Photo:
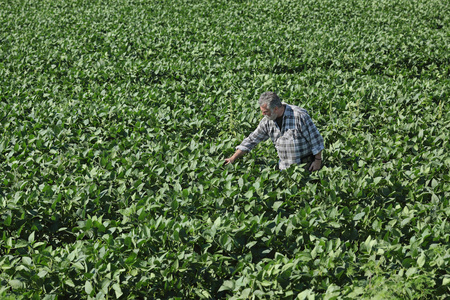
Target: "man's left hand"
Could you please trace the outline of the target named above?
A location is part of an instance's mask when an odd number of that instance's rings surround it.
[[[320,160],[314,160],[311,164],[309,168],[309,171],[315,171],[320,169],[321,167],[322,161]]]

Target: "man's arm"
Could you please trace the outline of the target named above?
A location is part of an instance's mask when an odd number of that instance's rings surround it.
[[[225,159],[224,164],[225,165],[234,163],[235,160],[245,155],[246,153],[246,152],[239,149],[237,149],[235,153],[230,157]]]
[[[262,120],[259,125],[254,132],[251,133],[248,137],[244,139],[240,145],[236,147],[236,152],[230,157],[226,159],[225,158],[224,165],[226,165],[232,163],[237,159],[243,156],[247,153],[251,151],[257,144],[268,139],[270,137],[269,136]]]
[[[314,160],[309,167],[309,171],[314,171],[319,170],[322,166],[322,152],[324,148],[324,141],[317,128],[308,114],[305,114],[301,120],[302,126],[302,133],[310,145],[311,146],[311,150],[314,155]]]

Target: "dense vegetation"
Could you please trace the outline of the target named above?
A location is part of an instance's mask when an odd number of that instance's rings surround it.
[[[444,299],[450,295],[450,177],[450,108],[449,97],[450,39],[450,8],[447,0],[345,1],[317,0],[286,1],[268,0],[246,1],[125,1],[2,0],[0,10],[0,299],[66,299],[70,298],[177,299],[279,299],[427,298]],[[258,95],[267,90],[277,91],[284,101],[307,108],[325,140],[325,168],[311,175],[296,166],[282,172],[276,170],[277,154],[270,142],[263,143],[234,165],[222,166],[222,162],[257,125],[261,117],[257,103]]]

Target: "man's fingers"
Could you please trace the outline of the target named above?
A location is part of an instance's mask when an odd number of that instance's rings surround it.
[[[320,169],[320,163],[318,167],[315,166],[315,162],[311,163],[311,164],[309,168],[309,171],[315,171]]]

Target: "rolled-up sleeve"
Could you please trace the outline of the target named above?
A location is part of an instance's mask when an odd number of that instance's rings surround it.
[[[266,140],[270,137],[268,133],[265,125],[262,120],[256,130],[252,132],[249,136],[244,139],[239,146],[236,147],[236,149],[247,152],[251,151],[257,144]]]
[[[310,145],[311,149],[313,155],[315,155],[324,149],[324,140],[317,128],[308,114],[303,114],[302,118],[301,119],[301,127],[302,133],[303,135]]]

